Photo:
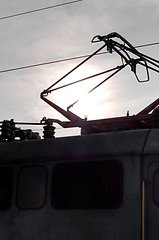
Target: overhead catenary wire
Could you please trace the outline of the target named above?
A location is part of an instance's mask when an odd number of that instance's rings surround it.
[[[9,72],[17,71],[26,69],[38,67],[54,64],[65,62],[76,60],[89,57],[90,55],[91,54],[88,54],[84,55],[78,56],[67,58],[56,60],[46,62],[38,63],[22,66],[17,67],[13,68],[6,69],[2,70],[0,70],[0,74],[6,73]],[[153,42],[155,43],[151,43],[140,45],[135,46],[135,48],[139,48],[152,46],[159,45],[159,42]],[[94,56],[97,56],[109,53],[108,51],[103,51],[105,52],[98,53]]]
[[[18,13],[5,16],[1,17],[0,16],[0,20],[3,20],[15,17],[18,17],[23,15],[30,14],[41,11],[48,10],[54,8],[60,7],[71,4],[76,3],[84,0],[73,0],[75,1],[71,1],[63,3],[58,4],[45,7],[31,10]]]

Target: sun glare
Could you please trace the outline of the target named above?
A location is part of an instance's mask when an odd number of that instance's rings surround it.
[[[105,102],[109,95],[109,90],[108,90],[106,85],[105,84],[96,89],[92,92],[89,94],[87,94],[91,89],[102,81],[105,77],[105,75],[95,77],[85,81],[81,82],[53,92],[53,97],[55,101],[57,104],[65,109],[77,100],[80,100],[69,110],[71,111],[82,118],[86,117],[87,115],[88,119],[92,119],[103,118],[106,114],[109,109],[107,108],[102,109],[103,107],[103,102]],[[74,81],[79,80],[81,79],[100,72],[100,70],[96,68],[90,66],[86,66],[81,70],[76,71],[68,77],[67,78],[64,84],[67,84]]]

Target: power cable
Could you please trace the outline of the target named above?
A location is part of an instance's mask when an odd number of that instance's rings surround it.
[[[38,67],[47,65],[59,63],[64,62],[80,59],[85,58],[90,56],[90,54],[85,55],[78,56],[62,59],[56,60],[40,63],[38,63],[30,65],[22,66],[8,69],[0,70],[0,74],[10,72],[26,69]],[[135,46],[135,48],[147,47],[157,45],[159,45],[159,42],[156,42],[152,43],[146,44]],[[105,52],[98,53],[95,55],[101,55],[109,53],[110,52],[105,51]]]
[[[84,0],[74,0],[76,1],[72,1],[59,4],[50,6],[37,9],[27,11],[23,12],[10,15],[6,16],[0,17],[0,20],[3,20],[11,18],[20,16],[33,13],[46,10],[59,7],[66,5],[67,5],[71,4],[76,3]]]
[[[135,48],[147,47],[157,45],[159,44],[159,42],[156,42],[152,43],[146,44],[135,46]]]

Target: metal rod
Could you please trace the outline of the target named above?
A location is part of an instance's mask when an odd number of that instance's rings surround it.
[[[105,82],[109,79],[116,74],[126,66],[129,64],[124,64],[126,65],[122,65],[117,67],[117,71],[116,71],[110,75],[97,85],[88,92],[87,94],[91,93],[93,91]],[[67,111],[68,110],[72,107],[81,100],[79,99],[77,100],[73,103],[67,107]]]
[[[17,125],[46,125],[43,123],[29,122],[28,122],[13,122]],[[0,121],[0,124],[4,123],[2,122],[4,121]]]
[[[71,70],[57,81],[48,88],[45,90],[44,89],[44,93],[50,92],[49,91],[50,89],[66,77],[79,67],[95,55],[104,48],[105,48],[106,45],[105,44],[97,50],[92,54],[89,56],[83,61]]]
[[[159,105],[159,98],[157,99],[145,108],[136,115],[137,116],[144,114],[148,114],[150,112],[156,107]]]
[[[90,76],[88,77],[83,78],[79,80],[69,83],[59,87],[53,89],[49,91],[49,93],[53,92],[53,91],[61,89],[72,85],[78,83],[89,79],[92,78],[96,77],[101,75],[115,70],[119,68],[118,65],[117,67],[104,71]]]
[[[145,240],[145,181],[142,181],[142,240]]]
[[[43,100],[56,110],[64,116],[71,121],[82,121],[82,119],[76,115],[70,112],[68,112],[63,109],[54,103],[50,101],[51,100],[45,98],[44,95],[41,95],[41,99]]]

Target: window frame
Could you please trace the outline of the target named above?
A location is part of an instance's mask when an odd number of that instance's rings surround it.
[[[84,209],[85,210],[96,209],[100,210],[101,209],[115,209],[120,208],[123,202],[123,189],[124,179],[123,181],[124,176],[123,171],[124,173],[124,168],[123,164],[120,160],[114,159],[100,159],[96,160],[92,159],[94,160],[80,161],[73,161],[58,163],[53,167],[52,174],[51,191],[51,204],[53,208],[53,209],[60,210],[80,210]],[[59,207],[55,206],[53,196],[54,195],[53,191],[53,187],[54,169],[59,165],[66,165],[70,163],[73,164],[82,164],[93,163],[97,162],[95,163],[104,162],[102,163],[108,162],[112,164],[112,162],[117,162],[119,164],[120,172],[119,178],[120,180],[119,189],[120,187],[119,194],[119,200],[117,206],[113,207],[79,207]],[[104,174],[103,175],[104,177]]]
[[[0,211],[6,211],[10,209],[12,205],[13,188],[13,179],[14,177],[13,168],[9,166],[0,166],[0,168],[1,170],[2,168],[4,173],[4,169],[8,169],[10,171],[9,175],[10,173],[10,183],[7,183],[7,185],[10,184],[9,189],[9,195],[8,204],[8,208],[7,206],[2,208],[0,205]],[[6,175],[6,174],[7,173],[3,174]]]
[[[47,168],[43,165],[23,165],[19,170],[17,175],[16,188],[16,206],[21,210],[38,210],[44,207],[46,203],[47,192],[48,180],[48,172]],[[40,167],[45,170],[46,177],[45,180],[44,195],[44,199],[42,204],[38,207],[21,207],[19,203],[18,202],[18,188],[20,179],[20,175],[23,169],[27,168],[31,168],[33,167]]]
[[[156,178],[156,174],[158,174],[159,175],[159,168],[157,168],[154,173],[153,176],[153,200],[156,206],[159,207],[159,190],[158,191],[158,202],[157,200],[156,193],[155,189],[156,191],[156,186],[154,186],[158,183],[156,183],[156,179],[154,178]],[[159,180],[159,176],[158,177]],[[159,189],[159,185],[158,188]]]

